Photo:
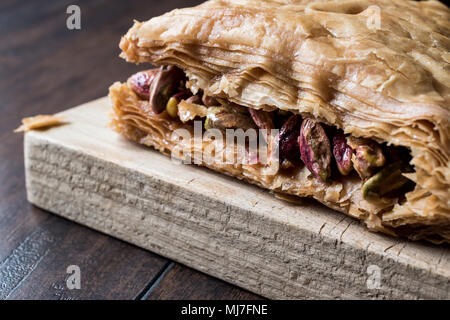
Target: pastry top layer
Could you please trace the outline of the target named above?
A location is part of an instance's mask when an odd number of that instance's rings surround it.
[[[450,10],[438,1],[421,2],[396,0],[336,1],[286,1],[234,0],[223,1],[209,1],[197,7],[176,10],[143,23],[137,23],[127,36],[138,39],[138,47],[154,47],[180,43],[227,50],[225,60],[234,52],[243,51],[256,57],[251,61],[245,61],[232,72],[239,74],[250,67],[260,67],[270,73],[282,72],[285,78],[295,75],[296,71],[310,71],[313,78],[324,86],[349,88],[350,84],[339,84],[345,80],[402,102],[437,106],[434,110],[443,117],[450,108]],[[129,60],[134,62],[147,61],[144,57],[130,55]],[[402,111],[389,104],[386,111]],[[425,108],[417,112],[428,113],[429,109]]]
[[[334,1],[212,0],[194,8],[178,9],[143,23],[137,21],[121,41],[122,56],[132,63],[149,62],[157,65],[174,64],[184,69],[190,79],[189,84],[194,91],[201,88],[209,95],[216,95],[253,108],[278,108],[295,112],[310,114],[353,134],[411,148],[416,173],[408,175],[417,185],[416,190],[408,195],[413,207],[408,209],[420,215],[441,214],[450,219],[450,9],[437,1],[369,0]]]

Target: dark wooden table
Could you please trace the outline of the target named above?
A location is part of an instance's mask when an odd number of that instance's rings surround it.
[[[115,81],[124,80],[132,73],[144,67],[131,65],[118,58],[120,37],[131,26],[133,19],[145,20],[175,8],[196,5],[200,0],[93,1],[51,0],[1,0],[0,5],[0,238],[0,299],[258,299],[258,296],[144,250],[66,220],[31,205],[27,202],[24,175],[22,134],[13,134],[13,129],[19,125],[21,118],[37,114],[51,114],[106,95],[108,86]],[[77,4],[81,9],[81,30],[68,30],[66,26],[67,8],[71,4]],[[68,290],[66,281],[69,276],[66,271],[69,265],[79,265],[81,273],[81,289]]]

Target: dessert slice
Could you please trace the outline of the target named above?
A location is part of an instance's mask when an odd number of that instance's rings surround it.
[[[122,57],[133,63],[150,63],[161,67],[143,71],[131,76],[126,83],[115,83],[109,88],[113,106],[112,126],[127,138],[153,147],[162,152],[253,183],[281,195],[312,197],[332,208],[364,221],[371,230],[437,242],[450,241],[450,70],[448,53],[450,49],[450,9],[436,1],[419,2],[394,0],[342,1],[212,1],[193,8],[176,10],[142,23],[137,21],[121,40]],[[378,13],[381,23],[375,27],[367,21]]]

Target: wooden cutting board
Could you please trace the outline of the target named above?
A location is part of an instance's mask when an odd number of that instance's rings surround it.
[[[270,298],[450,298],[450,246],[436,246],[426,243],[416,243],[369,232],[357,221],[309,200],[294,204],[279,200],[265,190],[193,165],[177,164],[154,150],[126,140],[108,128],[109,99],[102,98],[61,113],[70,123],[43,131],[31,131],[25,135],[25,163],[28,200],[38,206],[59,215],[174,260],[211,275]]]

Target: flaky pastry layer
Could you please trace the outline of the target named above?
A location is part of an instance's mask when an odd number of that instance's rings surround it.
[[[373,204],[363,199],[361,195],[362,181],[356,176],[346,176],[328,183],[324,183],[314,177],[305,166],[289,175],[277,174],[273,175],[267,174],[268,166],[257,164],[249,165],[238,163],[231,164],[223,163],[213,163],[203,159],[196,163],[208,167],[216,171],[238,178],[272,191],[280,195],[284,194],[305,197],[311,197],[334,209],[347,214],[365,222],[369,229],[395,235],[396,234],[407,236],[412,239],[419,239],[423,238],[436,242],[448,241],[450,237],[450,227],[446,221],[426,221],[419,219],[413,214],[400,216],[403,222],[401,226],[396,225],[392,218],[395,214],[395,210],[403,207],[398,205],[392,211],[392,203],[387,203],[383,206]],[[206,155],[205,149],[211,150],[212,141],[202,140],[201,144],[194,143],[193,139],[180,141],[173,133],[176,129],[184,128],[193,133],[193,126],[172,118],[165,113],[155,114],[151,109],[148,102],[139,98],[126,84],[117,82],[111,86],[109,95],[113,105],[111,121],[112,128],[127,138],[142,144],[153,147],[163,153],[169,155],[176,149],[175,155],[190,154],[190,155],[201,154]]]

